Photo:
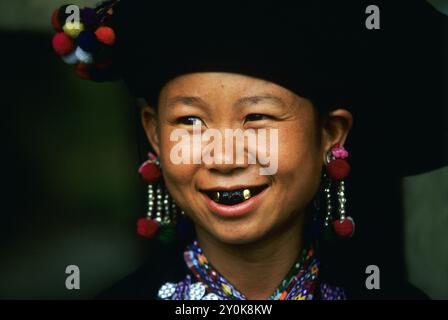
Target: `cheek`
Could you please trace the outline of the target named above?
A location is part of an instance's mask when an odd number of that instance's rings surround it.
[[[279,169],[282,171],[295,171],[299,168],[299,171],[307,171],[304,169],[310,169],[316,165],[316,164],[321,165],[321,158],[322,158],[318,141],[317,142],[316,128],[306,123],[301,124],[289,123],[279,129],[279,145],[278,149],[279,155]]]
[[[168,127],[166,128],[162,128],[160,134],[160,150],[161,164],[165,182],[171,194],[179,205],[187,201],[189,194],[187,191],[193,187],[193,177],[198,165],[181,163],[178,164],[173,162],[171,158],[171,151],[178,142],[174,141],[170,141],[170,134],[172,130]]]
[[[317,190],[319,184],[322,167],[322,158],[314,125],[310,127],[309,122],[302,125],[298,124],[293,124],[286,126],[279,131],[279,168],[276,177],[276,182],[282,186],[288,201],[299,202],[303,203],[311,200]]]

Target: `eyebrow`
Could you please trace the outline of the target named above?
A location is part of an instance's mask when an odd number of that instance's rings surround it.
[[[240,98],[235,104],[236,106],[241,105],[250,105],[257,104],[261,102],[270,102],[281,106],[285,106],[285,105],[284,101],[280,98],[276,96],[268,94],[264,95],[261,95],[244,97]]]
[[[200,97],[192,96],[176,96],[168,100],[167,107],[172,107],[178,103],[190,106],[202,106],[206,105],[205,101],[203,101]]]
[[[285,106],[285,102],[280,98],[269,94],[261,95],[243,97],[239,99],[235,102],[234,106],[248,105],[252,105],[257,104],[261,102],[270,102],[281,106]],[[167,106],[172,107],[178,103],[190,106],[196,106],[203,107],[208,105],[204,100],[199,97],[195,96],[176,96],[168,100]]]

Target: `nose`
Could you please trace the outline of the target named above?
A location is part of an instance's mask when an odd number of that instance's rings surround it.
[[[248,165],[247,161],[242,162],[242,163],[236,161],[233,157],[229,157],[228,155],[223,155],[220,151],[218,157],[214,157],[209,161],[203,161],[205,169],[206,168],[212,171],[216,171],[221,173],[228,174],[239,169],[239,170],[244,169],[248,167]]]
[[[249,158],[251,158],[247,146],[236,143],[234,137],[224,134],[221,130],[219,137],[215,134],[213,139],[205,142],[202,147],[202,162],[204,167],[210,170],[226,174],[244,169],[249,166]]]

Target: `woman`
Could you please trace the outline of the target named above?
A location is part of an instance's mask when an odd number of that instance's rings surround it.
[[[354,233],[354,222],[346,210],[345,181],[349,174],[348,153],[345,147],[354,120],[351,111],[370,90],[360,83],[365,56],[359,55],[366,41],[377,44],[375,36],[367,36],[360,18],[362,4],[341,6],[317,1],[312,4],[281,5],[268,1],[220,7],[216,4],[180,4],[175,7],[122,0],[105,2],[94,10],[81,10],[81,27],[70,27],[67,23],[68,14],[63,6],[53,16],[53,25],[58,32],[52,44],[66,62],[76,64],[76,71],[81,77],[99,81],[121,76],[136,97],[140,97],[142,123],[153,152],[138,170],[149,185],[148,216],[138,222],[138,233],[149,238],[157,235],[162,241],[173,237],[173,226],[192,220],[195,232],[187,248],[182,241],[160,246],[154,253],[148,264],[101,296],[105,298],[210,299],[273,299],[288,300],[357,298],[361,295],[350,289],[350,282],[330,276],[323,278],[319,269],[330,269],[324,266],[322,240],[325,233],[334,238],[348,238]],[[236,161],[237,147],[224,148],[224,143],[207,147],[211,139],[202,138],[209,133],[219,141],[226,130],[256,134],[267,131],[272,134],[261,145],[243,137],[242,162]],[[405,294],[411,297],[423,297],[410,287]],[[378,70],[371,70],[372,79],[378,78]],[[262,169],[269,165],[273,169],[266,174]]]
[[[306,207],[310,204],[318,189],[327,152],[335,145],[343,145],[352,123],[351,113],[343,109],[333,110],[323,122],[311,102],[273,83],[241,75],[222,73],[196,73],[178,77],[168,83],[161,92],[157,113],[148,106],[142,110],[144,126],[152,146],[160,157],[166,186],[179,207],[194,221],[197,237],[205,256],[232,283],[237,283],[240,290],[248,299],[267,299],[295,263],[299,254],[306,246],[302,237]],[[216,160],[208,164],[174,164],[169,156],[176,142],[170,141],[172,131],[181,128],[190,129],[196,120],[205,128],[278,129],[278,154],[279,164],[277,172],[272,175],[259,175],[259,162],[254,164],[217,161],[223,154],[213,154]],[[231,190],[249,190],[252,194],[261,188],[257,196],[237,203],[250,203],[250,207],[226,202],[215,198]],[[244,103],[237,103],[243,99]]]

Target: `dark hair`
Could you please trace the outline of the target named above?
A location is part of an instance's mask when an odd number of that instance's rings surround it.
[[[117,34],[117,48],[115,56],[121,75],[134,95],[146,98],[152,105],[157,100],[158,94],[165,83],[178,75],[201,71],[219,71],[243,74],[271,81],[289,89],[299,95],[311,99],[319,109],[326,110],[331,106],[347,105],[345,95],[350,92],[350,82],[354,71],[358,70],[356,57],[360,47],[360,28],[355,10],[361,7],[327,3],[322,1],[304,2],[252,1],[238,4],[230,3],[221,4],[198,1],[176,3],[175,7],[169,2],[131,1],[122,0],[116,5],[113,23]]]

